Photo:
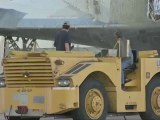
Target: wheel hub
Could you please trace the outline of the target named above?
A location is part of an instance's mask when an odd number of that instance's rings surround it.
[[[93,89],[89,90],[86,96],[85,103],[86,113],[87,111],[88,116],[92,119],[97,119],[102,115],[104,108],[104,99],[101,93],[98,89]]]
[[[99,96],[95,96],[92,101],[92,107],[95,112],[96,112],[100,111],[102,104],[101,98]]]
[[[156,87],[152,93],[151,100],[151,105],[154,112],[157,116],[160,116],[160,87]]]

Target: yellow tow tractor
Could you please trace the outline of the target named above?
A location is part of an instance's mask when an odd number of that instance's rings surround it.
[[[121,84],[121,57],[106,55],[99,57],[95,57],[95,54],[87,52],[59,52],[55,51],[33,52],[25,52],[11,51],[7,57],[3,59],[4,75],[4,80],[0,80],[0,88],[1,86],[0,95],[1,100],[0,103],[0,111],[5,113],[5,116],[10,120],[26,119],[37,120],[48,115],[61,115],[69,112],[72,113],[73,120],[105,120],[109,112],[110,113],[140,113],[141,118],[144,120],[160,120],[160,58],[156,50],[152,50],[150,51],[140,51],[134,54],[134,63],[136,67],[128,70],[127,78],[130,80],[125,83],[125,90],[122,89]]]

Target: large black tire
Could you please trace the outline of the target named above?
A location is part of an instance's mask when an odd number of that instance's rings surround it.
[[[40,118],[28,118],[18,117],[14,117],[12,116],[7,118],[10,118],[7,120],[40,120]]]
[[[108,106],[109,102],[108,99],[107,94],[103,85],[100,81],[96,80],[94,80],[88,79],[90,80],[86,80],[80,87],[80,105],[78,110],[73,111],[73,120],[106,120],[107,115],[108,111]]]
[[[160,78],[158,77],[154,77],[156,78],[152,79],[146,87],[146,112],[140,113],[140,115],[142,119],[143,120],[160,120]],[[159,100],[159,104],[158,102]]]

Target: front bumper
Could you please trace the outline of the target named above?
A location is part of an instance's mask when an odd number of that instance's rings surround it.
[[[17,114],[16,111],[18,106],[27,106],[28,110],[28,112],[27,113],[22,115],[23,116],[33,116],[37,117],[38,116],[42,116],[45,114],[59,114],[64,113],[70,111],[79,107],[79,88],[77,87],[71,87],[73,88],[67,87],[46,87],[48,88],[42,87],[37,88],[33,87],[28,87],[30,88],[5,88],[5,90],[3,92],[3,96],[2,98],[4,102],[2,106],[3,109],[4,107],[4,111],[2,112],[5,112],[6,116],[21,116],[21,114]]]
[[[30,111],[29,109],[27,114],[18,114],[14,111],[16,111],[16,109],[10,109],[6,111],[5,112],[5,116],[9,116],[22,117],[32,117],[30,116],[35,117],[41,117],[45,114],[44,113],[42,110],[34,111],[30,109]]]

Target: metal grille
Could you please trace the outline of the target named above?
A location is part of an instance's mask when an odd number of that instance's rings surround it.
[[[40,58],[26,58],[28,59],[22,58],[13,58],[5,59],[4,66],[4,73],[7,86],[42,86],[50,86],[54,85],[53,77],[52,76],[52,70],[50,61],[43,57],[42,58],[38,57]]]

